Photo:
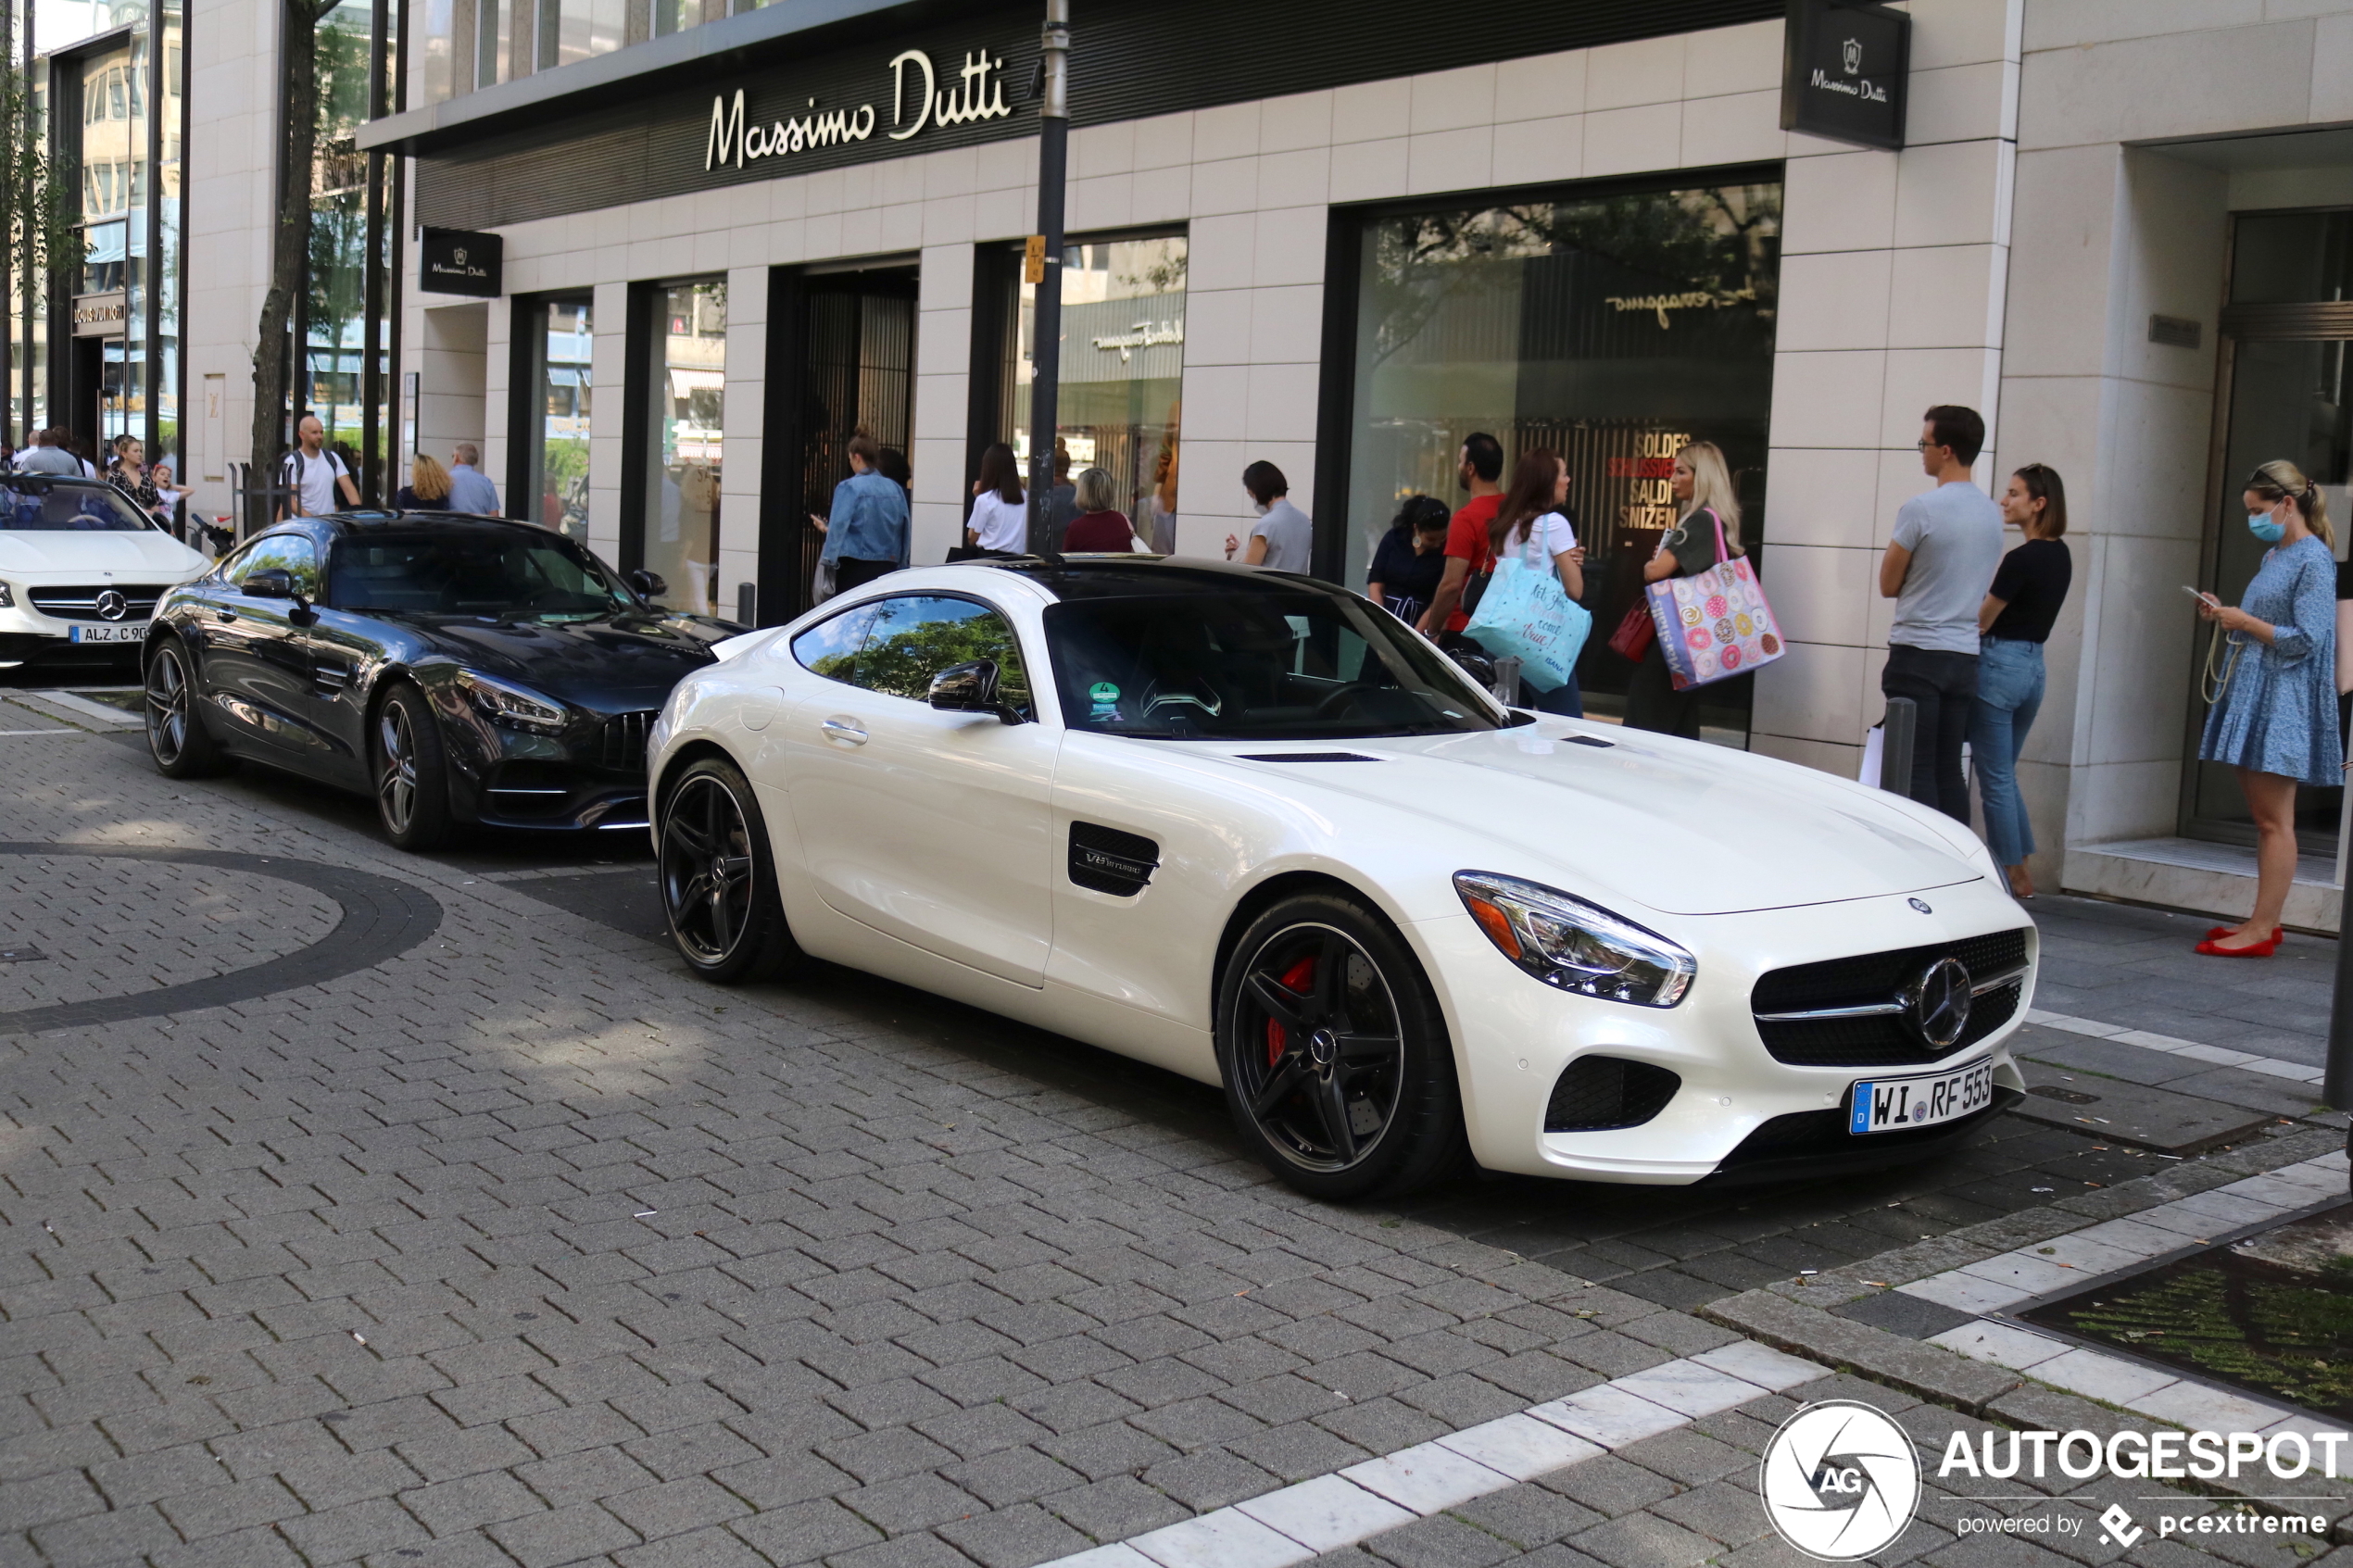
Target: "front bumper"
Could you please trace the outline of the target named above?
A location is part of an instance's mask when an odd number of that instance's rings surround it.
[[[1983,1037],[1938,1060],[1883,1065],[1791,1065],[1768,1052],[1751,1011],[1751,993],[1762,974],[1796,965],[2026,928],[2029,965],[2037,952],[2030,921],[2006,893],[1985,880],[1933,893],[1933,913],[1922,914],[1904,896],[1737,915],[1681,917],[1651,924],[1695,954],[1698,975],[1680,1006],[1657,1010],[1562,993],[1526,975],[1498,954],[1466,913],[1415,925],[1453,1029],[1467,1134],[1478,1163],[1500,1172],[1645,1185],[1795,1179],[1922,1160],[1968,1138],[2025,1087],[2006,1046],[2031,1005],[2033,973],[2030,966],[2007,1021]],[[1930,1073],[1980,1059],[1993,1060],[1996,1104],[1962,1121],[1909,1132],[1846,1135],[1843,1123],[1850,1085],[1860,1080]],[[1573,1062],[1593,1054],[1665,1069],[1680,1080],[1662,1109],[1637,1125],[1597,1131],[1547,1133],[1544,1123],[1554,1086]]]
[[[462,820],[488,827],[527,831],[643,831],[648,826],[644,739],[651,718],[648,711],[579,715],[560,733],[543,734],[492,721],[478,710],[454,685],[438,695],[450,757],[452,810]]]

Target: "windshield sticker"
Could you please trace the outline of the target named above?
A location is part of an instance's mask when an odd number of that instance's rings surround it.
[[[1117,718],[1117,706],[1121,692],[1120,686],[1108,682],[1099,682],[1090,686],[1089,695],[1091,705],[1089,719],[1097,721]]]

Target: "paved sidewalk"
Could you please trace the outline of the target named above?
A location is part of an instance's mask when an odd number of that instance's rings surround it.
[[[401,858],[363,832],[364,814],[277,780],[170,784],[113,739],[0,736],[0,839],[212,848],[355,868],[425,889],[442,911],[433,936],[375,968],[208,1011],[0,1039],[1,1258],[0,1564],[1030,1564],[1134,1536],[1736,1341],[1737,1335],[1652,1298],[1720,1252],[1785,1274],[2032,1203],[2045,1166],[2087,1186],[2146,1163],[2049,1128],[2007,1135],[1979,1164],[1905,1175],[1872,1192],[1682,1196],[1680,1213],[1618,1188],[1479,1183],[1405,1215],[1312,1204],[1239,1158],[1214,1093],[1053,1037],[839,971],[744,994],[693,984],[662,948],[538,896],[571,879],[494,880],[486,859]],[[1617,1568],[1789,1562],[1744,1486],[1764,1425],[1787,1407],[1774,1398],[1351,1548],[1398,1564],[1531,1561]],[[182,866],[59,857],[61,894],[93,874],[113,900],[170,897]],[[299,893],[223,876],[218,894],[239,922],[306,921]],[[1897,1552],[1974,1568],[2023,1544],[1948,1543],[1931,1518]],[[1589,1282],[1629,1220],[1672,1248],[1620,1260],[1628,1291]],[[1526,1260],[1540,1223],[1567,1224],[1557,1269]],[[2183,1562],[2183,1548],[2146,1543],[2132,1562]],[[2231,1561],[2290,1562],[2271,1543]]]

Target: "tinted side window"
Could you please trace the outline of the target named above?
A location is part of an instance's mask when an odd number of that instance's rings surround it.
[[[967,599],[912,595],[881,600],[857,663],[856,685],[920,702],[927,700],[932,678],[955,665],[984,659],[995,660],[999,668],[1000,696],[1026,715],[1029,713],[1031,693],[1017,641],[1011,625],[988,607]]]
[[[223,571],[228,581],[240,586],[252,572],[270,568],[282,568],[291,574],[299,592],[308,600],[319,597],[319,566],[316,549],[309,537],[293,533],[269,536],[255,542]]]
[[[793,656],[803,667],[825,678],[854,684],[857,657],[874,615],[874,607],[868,604],[826,620],[794,637],[790,646]]]

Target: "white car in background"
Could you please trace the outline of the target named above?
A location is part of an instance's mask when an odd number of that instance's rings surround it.
[[[1489,1170],[1651,1185],[1811,1177],[1903,1162],[1952,1148],[2022,1093],[2006,1043],[2027,1011],[2037,936],[1977,838],[1935,810],[1824,773],[1709,745],[1506,709],[1397,620],[1355,595],[1284,572],[1126,556],[1026,558],[895,572],[785,626],[718,645],[723,662],[686,674],[656,721],[649,745],[660,879],[677,949],[706,978],[737,983],[812,957],[888,976],[1224,1087],[1242,1136],[1274,1172],[1331,1199],[1411,1190],[1471,1158]]]
[[[118,648],[134,658],[143,645],[157,601],[168,588],[200,576],[212,562],[163,531],[110,484],[76,477],[0,471],[0,667],[12,667],[57,650]]]

